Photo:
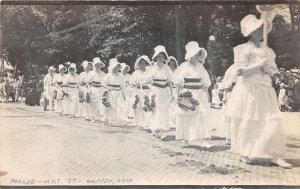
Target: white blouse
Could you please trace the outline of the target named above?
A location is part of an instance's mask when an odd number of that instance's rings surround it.
[[[268,47],[266,48],[254,46],[256,45],[252,42],[250,41],[248,42],[234,47],[234,59],[235,65],[236,63],[238,67],[243,67],[248,66],[255,63],[259,61],[266,56],[268,63],[267,61],[268,66],[264,70],[260,69],[252,70],[254,71],[250,74],[245,76],[239,76],[238,78],[238,82],[249,83],[265,84],[266,85],[271,86],[271,80],[270,75],[272,75],[278,72],[277,66],[275,62],[276,55],[272,49]]]
[[[85,84],[83,83],[87,84],[91,82],[90,80],[90,76],[89,76],[91,72],[92,71],[88,72],[85,72],[85,71],[81,73],[80,74],[78,77],[78,82],[77,80],[78,84]]]
[[[185,62],[181,64],[175,72],[173,78],[173,80],[174,84],[179,85],[184,85],[185,79],[185,78],[190,79],[192,78],[197,79],[201,79],[201,80],[198,84],[204,85],[205,87],[209,87],[211,84],[210,78],[208,73],[202,64],[198,63],[194,66],[194,65],[188,62]]]

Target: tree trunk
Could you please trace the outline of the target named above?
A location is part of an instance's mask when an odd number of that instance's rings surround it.
[[[181,5],[177,5],[175,9],[176,21],[176,54],[178,62],[179,63],[183,62],[184,60],[182,52],[182,35],[183,31],[182,22],[182,10]]]
[[[295,22],[294,15],[295,17],[294,12],[293,5],[289,4],[290,15],[291,19],[291,30],[294,31],[295,31]]]

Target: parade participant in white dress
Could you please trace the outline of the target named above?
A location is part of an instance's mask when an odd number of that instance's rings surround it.
[[[280,85],[280,89],[278,97],[279,107],[281,111],[286,111],[287,103],[287,93],[286,88],[284,83],[281,83]]]
[[[212,91],[212,103],[215,107],[216,108],[220,107],[221,102],[220,99],[218,85],[216,84],[215,83],[214,88]]]
[[[47,76],[45,76],[43,81],[44,83],[44,93],[49,102],[49,109],[50,111],[54,111],[54,86],[53,82],[55,75],[55,73],[56,69],[52,66],[50,66],[48,70],[48,74],[45,75]]]
[[[177,104],[176,102],[176,98],[179,94],[177,93],[179,92],[176,87],[177,86],[173,85],[173,91],[175,99],[173,102],[171,102],[169,113],[170,125],[171,128],[176,128],[176,108]],[[169,60],[168,65],[172,71],[173,72],[171,81],[173,82],[173,77],[175,72],[178,67],[178,63],[176,58],[172,56],[169,57],[170,61]]]
[[[121,125],[126,124],[127,120],[126,122],[128,116],[123,114],[125,113],[124,108],[127,108],[124,106],[125,102],[125,96],[123,92],[123,89],[125,89],[125,82],[124,82],[122,74],[119,72],[121,68],[121,65],[116,58],[112,58],[109,62],[108,72],[105,76],[104,83],[108,90],[104,92],[103,97],[103,104],[105,107],[105,118],[106,118],[109,125]]]
[[[278,165],[284,167],[290,167],[291,165],[280,158],[284,151],[285,144],[283,132],[281,125],[281,115],[278,106],[276,94],[271,82],[270,76],[278,72],[275,60],[276,55],[273,50],[265,46],[260,42],[263,38],[263,27],[264,19],[258,19],[253,15],[246,15],[241,22],[241,31],[244,36],[250,38],[247,43],[239,45],[234,52],[236,57],[235,62],[239,67],[237,72],[239,76],[228,103],[225,114],[229,120],[231,125],[238,128],[237,133],[231,133],[231,145],[232,150],[240,155],[242,162],[248,163],[252,163],[255,158],[269,158]]]
[[[78,111],[77,116],[80,117],[88,118],[87,116],[90,114],[91,106],[89,99],[88,100],[88,103],[87,101],[88,86],[90,83],[90,77],[89,75],[92,69],[92,62],[89,62],[85,60],[85,61],[82,62],[82,67],[83,65],[84,71],[78,76],[79,94],[79,100]],[[89,95],[88,97],[89,98]]]
[[[160,45],[154,48],[155,52],[152,58],[155,62],[151,69],[147,70],[147,75],[151,80],[151,87],[153,91],[149,99],[149,103],[152,109],[153,119],[150,124],[150,128],[152,132],[156,135],[160,132],[168,131],[170,127],[169,116],[170,104],[174,99],[172,85],[171,81],[172,77],[172,71],[167,64],[169,61],[168,55],[164,46]]]
[[[130,67],[125,63],[121,63],[121,70],[120,70],[123,77],[123,80],[125,83],[126,88],[124,90],[125,99],[125,104],[126,108],[122,109],[126,112],[123,113],[123,115],[127,115],[128,122],[130,117],[131,118],[132,118],[134,113],[133,114],[133,109],[132,109],[130,101],[131,99],[131,88],[129,84],[129,81],[131,76],[128,72],[130,71]]]
[[[151,93],[151,91],[149,86],[150,80],[146,75],[147,66],[151,65],[150,64],[150,60],[148,56],[144,55],[143,55],[137,59],[134,66],[135,71],[133,72],[129,82],[132,88],[133,88],[132,93],[131,103],[130,103],[133,109],[134,113],[134,115],[135,125],[141,127],[146,128],[149,126],[149,122],[151,114],[151,112],[147,111],[147,112],[143,110],[145,98],[143,98]]]
[[[60,115],[63,115],[63,102],[62,104],[63,96],[63,91],[64,89],[63,82],[65,78],[65,72],[67,71],[66,67],[64,67],[61,63],[59,66],[59,73],[55,75],[54,79],[53,80],[54,86],[55,84],[54,91],[54,107],[56,112],[60,113]]]
[[[222,106],[221,113],[219,119],[214,119],[214,124],[218,126],[217,128],[216,135],[216,136],[221,137],[225,137],[226,139],[226,144],[230,145],[231,135],[231,129],[235,129],[236,128],[231,128],[229,122],[228,124],[228,119],[226,119],[225,115],[225,111],[227,104],[228,101],[230,97],[231,92],[236,82],[237,78],[237,64],[232,64],[226,71],[221,84],[220,83],[219,89],[222,91],[223,95],[222,102]]]
[[[89,110],[89,114],[87,119],[91,118],[91,122],[96,122],[97,117],[98,119],[99,117],[102,122],[105,118],[105,114],[104,110],[105,108],[102,103],[102,98],[104,90],[105,90],[104,85],[104,79],[106,74],[101,70],[105,65],[98,56],[93,59],[93,65],[94,69],[90,73],[89,77],[90,85],[90,93],[91,101],[90,105],[91,109]]]
[[[73,118],[77,115],[78,109],[79,100],[78,89],[77,80],[78,82],[78,74],[75,72],[77,71],[75,63],[71,63],[68,69],[68,73],[69,72],[66,76],[63,82],[64,86],[68,89],[66,91],[67,95],[64,98],[65,103],[64,106],[64,113],[71,116]]]
[[[183,139],[186,144],[191,144],[195,142],[200,142],[200,145],[208,148],[213,146],[207,142],[204,142],[203,140],[211,137],[210,133],[211,123],[209,100],[207,89],[211,84],[208,72],[205,69],[203,65],[207,56],[207,52],[204,48],[200,48],[197,42],[193,41],[188,43],[185,47],[186,51],[187,51],[185,57],[186,61],[179,66],[174,75],[174,84],[180,89],[180,94],[177,100],[177,104],[176,135],[176,139],[179,140]]]

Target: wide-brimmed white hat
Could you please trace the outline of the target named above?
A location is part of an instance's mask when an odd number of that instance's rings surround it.
[[[173,60],[176,64],[177,68],[178,67],[178,63],[176,58],[172,56],[169,57],[170,61]]]
[[[198,53],[199,53],[200,51],[201,55],[202,60],[206,59],[207,55],[207,51],[203,48],[199,47],[199,45],[196,41],[192,41],[188,43],[185,46],[186,51],[185,60],[188,60],[194,56]]]
[[[165,47],[161,45],[159,45],[155,47],[154,50],[155,51],[153,56],[152,59],[153,60],[159,55],[157,54],[164,53],[167,59],[166,61],[169,62],[169,57]]]
[[[52,66],[51,65],[48,69],[48,71],[49,73],[51,69],[52,70],[55,71],[56,69]]]
[[[139,57],[136,61],[134,67],[134,69],[139,69],[140,68],[139,64],[141,60],[145,60],[148,64],[149,65],[151,65],[151,62],[148,56],[147,55],[143,55]]]
[[[93,63],[86,60],[85,59],[82,63],[82,67],[83,67],[85,71],[87,67],[90,63],[91,64]]]
[[[130,69],[129,65],[128,65],[125,63],[121,63],[121,72],[123,72],[123,71],[127,66],[129,69],[128,71],[130,71]]]
[[[63,64],[60,64],[59,67],[59,71],[62,69],[68,70],[67,69]]]
[[[116,66],[120,65],[121,67],[121,63],[119,62],[118,62],[117,58],[113,58],[109,60],[109,67],[108,68],[109,72],[113,72],[112,71]]]
[[[14,67],[10,65],[10,66],[7,67],[8,70],[14,70]]]
[[[241,32],[243,35],[243,36],[247,37],[253,32],[259,28],[264,24],[264,20],[262,19],[257,19],[255,15],[249,14],[242,19],[240,23],[241,28]],[[272,24],[273,16],[267,18],[267,23],[268,31],[269,33],[272,29]]]
[[[99,57],[95,57],[94,59],[93,57],[93,66],[94,68],[96,64],[101,64],[101,67],[104,67],[105,65],[101,60]]]
[[[72,67],[75,71],[76,72],[77,71],[76,66],[76,64],[75,63],[71,63],[68,69],[68,72]]]

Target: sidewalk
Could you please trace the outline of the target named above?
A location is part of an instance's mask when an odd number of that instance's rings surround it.
[[[80,119],[72,119],[48,112],[43,112],[41,107],[31,107],[20,104],[0,104],[0,185],[107,185],[176,184],[183,185],[206,184],[221,185],[230,185],[259,184],[268,185],[300,185],[300,133],[297,125],[300,119],[300,113],[282,113],[287,123],[285,128],[288,134],[287,149],[284,157],[295,166],[291,169],[285,169],[267,164],[259,165],[247,165],[239,162],[239,156],[228,151],[230,146],[226,146],[224,140],[212,140],[214,147],[208,150],[197,146],[186,146],[180,141],[162,141],[134,126],[112,127],[101,127],[97,124],[90,123]],[[215,110],[212,114],[217,115]]]

